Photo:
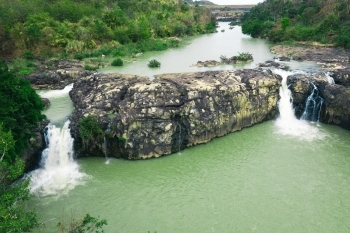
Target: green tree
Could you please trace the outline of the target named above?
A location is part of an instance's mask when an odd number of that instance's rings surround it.
[[[3,125],[4,130],[11,132],[16,141],[15,150],[18,155],[28,144],[28,142],[32,135],[31,130],[37,127],[37,123],[46,117],[40,113],[44,109],[44,105],[41,99],[30,85],[28,81],[20,77],[18,77],[14,71],[10,71],[4,61],[0,61],[0,121]]]
[[[282,30],[285,31],[286,29],[290,24],[290,19],[287,17],[281,19],[282,26]]]
[[[82,219],[77,219],[72,215],[70,219],[62,219],[62,221],[57,224],[57,226],[62,233],[104,233],[104,230],[102,229],[104,225],[107,225],[107,220],[105,219],[100,220],[99,218],[96,218],[90,215],[91,214],[86,214],[84,218]]]
[[[37,217],[36,213],[31,211],[29,212],[24,209],[23,202],[29,199],[29,189],[28,191],[29,180],[25,181],[19,181],[11,183],[23,174],[24,164],[22,160],[13,156],[15,153],[15,142],[10,131],[7,132],[3,131],[2,125],[0,125],[0,224],[0,232],[16,232],[14,233],[26,232],[38,225]]]

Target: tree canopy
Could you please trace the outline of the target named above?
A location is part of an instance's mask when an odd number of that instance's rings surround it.
[[[18,154],[27,146],[28,142],[32,135],[31,130],[37,127],[37,123],[46,117],[40,112],[44,109],[44,105],[41,99],[30,85],[28,81],[20,77],[18,77],[14,71],[10,71],[4,61],[0,61],[0,123],[5,131],[10,131],[15,141],[15,146],[14,144],[15,151]],[[15,160],[15,152],[10,159]]]
[[[331,0],[266,0],[252,8],[250,12],[245,14],[242,20],[243,21],[242,28],[243,33],[248,34],[254,37],[263,37],[275,42],[292,40],[301,41],[317,41],[323,43],[332,43],[340,47],[350,48],[350,0],[341,0],[337,1]]]
[[[125,44],[157,38],[190,35],[215,31],[215,19],[207,8],[196,6],[191,6],[181,1],[175,0],[80,0],[34,0],[30,1],[24,0],[0,0],[0,57],[7,57],[11,58],[24,56],[25,52],[31,52],[34,56],[44,58],[59,53],[66,56],[96,49],[105,44],[112,43],[114,47]]]

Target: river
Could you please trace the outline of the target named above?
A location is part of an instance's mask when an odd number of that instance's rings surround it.
[[[69,218],[73,212],[74,217],[81,217],[88,213],[101,219],[107,219],[108,225],[104,228],[106,233],[129,232],[151,233],[176,232],[289,232],[350,232],[350,155],[349,132],[338,127],[324,124],[307,123],[308,130],[301,135],[281,133],[280,118],[256,125],[214,140],[208,143],[185,149],[179,153],[155,159],[139,161],[128,161],[111,158],[107,164],[105,158],[81,158],[74,162],[78,164],[80,172],[84,174],[83,178],[73,189],[58,191],[54,194],[33,196],[27,208],[35,208],[39,213],[40,221],[45,222],[46,228],[42,226],[34,232],[57,232],[55,225],[65,216]],[[219,33],[186,38],[182,47],[168,51],[147,53],[140,57],[139,61],[127,65],[121,68],[107,68],[99,72],[127,72],[151,76],[160,73],[194,71],[212,69],[252,68],[257,64],[273,57],[268,48],[269,44],[265,40],[253,39],[241,34],[239,26],[229,31],[227,24],[221,23]],[[255,60],[252,64],[206,68],[190,67],[199,60],[219,60],[220,55],[233,56],[238,52],[251,52]],[[53,96],[58,96],[46,114],[54,116],[61,114],[54,123],[62,126],[70,110],[62,111],[60,106],[71,105],[70,99],[62,101],[65,95],[56,92]],[[146,64],[148,60],[154,58],[162,62],[161,69],[149,69]],[[300,63],[300,67],[304,66],[309,69],[317,66]],[[299,67],[294,62],[291,66]],[[223,27],[226,32],[220,32]]]

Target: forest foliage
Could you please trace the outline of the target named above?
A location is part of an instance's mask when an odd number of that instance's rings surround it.
[[[92,55],[110,54],[118,56],[125,54],[124,45],[139,44],[132,47],[134,53],[144,52],[141,50],[161,50],[166,42],[165,38],[211,32],[215,31],[216,22],[209,10],[199,6],[191,6],[179,0],[29,0],[0,0],[0,57],[5,58],[31,57],[44,58],[58,54],[62,57],[71,56],[75,54],[84,54],[85,58],[88,52],[100,51]]]
[[[252,8],[250,12],[245,14],[242,20],[242,29],[243,33],[248,34],[254,37],[261,37],[266,38],[274,42],[289,41],[315,41],[326,44],[333,44],[341,47],[350,48],[350,0],[266,0]]]
[[[32,136],[32,130],[38,126],[38,122],[46,117],[40,113],[44,107],[41,99],[32,88],[28,81],[18,76],[14,71],[10,71],[4,61],[0,61],[0,224],[0,232],[25,232],[39,224],[35,213],[31,211],[26,211],[22,202],[29,199],[28,181],[17,181],[24,174],[24,162],[18,157],[23,149],[27,147],[29,141]]]

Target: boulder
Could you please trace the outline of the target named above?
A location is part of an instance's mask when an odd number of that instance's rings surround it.
[[[236,71],[212,71],[193,73],[185,73],[156,75],[154,80],[150,81],[147,77],[119,74],[96,74],[77,80],[70,94],[76,108],[71,117],[71,128],[81,155],[97,154],[126,159],[141,159],[158,157],[180,151],[184,148],[207,142],[213,139],[244,128],[274,117],[276,113],[281,77],[269,71],[253,70],[240,70]],[[83,146],[79,128],[79,121],[88,115],[95,116],[105,134],[92,144]]]
[[[302,115],[305,109],[305,104],[306,100],[311,93],[315,85],[318,90],[323,90],[327,84],[328,86],[329,84],[328,79],[326,75],[327,74],[322,73],[308,74],[299,74],[301,73],[297,74],[291,75],[287,77],[287,84],[292,93],[293,103],[293,104],[295,111],[296,116],[299,117]]]
[[[325,101],[325,108],[322,121],[329,124],[333,124],[341,126],[343,128],[350,130],[350,88],[336,84],[328,85],[323,89],[322,94]]]
[[[334,80],[336,84],[342,85],[346,87],[350,87],[350,67],[343,69],[332,70],[334,71],[329,72],[329,74]]]

